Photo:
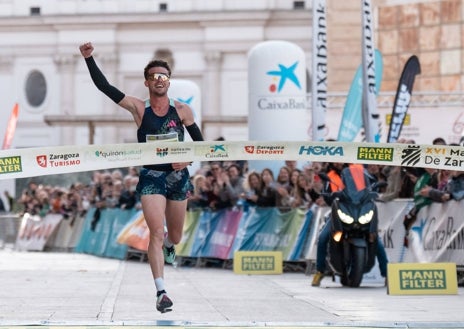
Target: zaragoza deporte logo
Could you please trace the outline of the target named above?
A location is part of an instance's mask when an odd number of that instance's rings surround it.
[[[301,88],[300,83],[295,73],[295,70],[298,65],[298,60],[295,63],[288,67],[282,64],[278,64],[279,70],[272,70],[265,73],[268,75],[273,76],[273,82],[270,84],[269,89],[270,92],[275,93],[275,92],[280,93],[285,84],[288,79],[295,84],[300,90]]]

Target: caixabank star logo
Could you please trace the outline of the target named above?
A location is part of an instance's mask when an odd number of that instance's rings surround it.
[[[228,147],[226,145],[222,144],[211,144],[213,145],[205,146],[196,146],[195,149],[195,155],[204,157],[208,160],[217,160],[228,159],[229,157]]]
[[[297,89],[301,89],[301,86],[297,76],[295,73],[295,70],[298,65],[298,60],[296,62],[289,66],[288,67],[282,64],[278,64],[279,70],[271,70],[265,73],[273,77],[272,82],[269,86],[269,91],[272,93],[280,93],[283,88],[287,82],[287,80],[291,82],[299,88]]]

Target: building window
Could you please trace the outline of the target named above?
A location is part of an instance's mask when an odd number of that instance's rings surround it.
[[[305,9],[305,2],[303,1],[294,1],[293,4],[293,9]]]
[[[44,102],[46,95],[47,91],[47,87],[45,77],[41,72],[37,70],[32,70],[29,74],[26,80],[25,87],[25,92],[27,101],[30,106],[35,107],[39,107]]]
[[[167,3],[160,3],[159,6],[159,11],[162,12],[166,12],[168,11],[168,7]]]
[[[33,16],[40,15],[41,13],[41,8],[39,7],[30,7],[30,15]]]

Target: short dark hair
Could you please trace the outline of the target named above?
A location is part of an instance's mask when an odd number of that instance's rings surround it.
[[[144,74],[145,80],[148,80],[148,70],[154,67],[163,67],[167,69],[169,77],[171,76],[171,70],[169,65],[166,61],[160,60],[156,60],[156,59],[149,62],[144,69]]]
[[[438,137],[434,139],[432,143],[434,145],[446,145],[446,140],[445,142],[444,138],[440,137]]]

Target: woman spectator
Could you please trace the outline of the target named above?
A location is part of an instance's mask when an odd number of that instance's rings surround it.
[[[208,186],[208,180],[203,174],[198,174],[193,177],[192,183],[193,187],[193,193],[189,196],[187,208],[190,210],[195,209],[207,208],[209,204],[209,195],[210,189]]]
[[[258,196],[256,203],[257,206],[262,207],[275,207],[276,205],[277,194],[276,189],[276,185],[273,174],[272,170],[268,168],[262,169],[261,175],[262,187],[261,192]]]
[[[257,172],[253,171],[248,174],[247,179],[244,185],[244,189],[245,191],[246,192],[242,193],[241,198],[245,200],[247,204],[253,206],[257,206],[258,201],[258,197],[260,196],[262,192],[263,184],[261,178],[261,177]]]
[[[279,170],[275,189],[277,193],[276,203],[276,207],[278,207],[282,210],[289,210],[293,200],[292,199],[290,193],[291,189],[290,178],[291,173],[288,167],[284,166]]]

